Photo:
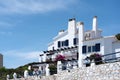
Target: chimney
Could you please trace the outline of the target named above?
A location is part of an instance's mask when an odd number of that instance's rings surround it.
[[[75,18],[71,18],[71,19],[68,20],[71,21],[75,20]]]
[[[97,29],[97,16],[94,16],[93,21],[93,31],[95,31],[96,33]]]
[[[76,34],[76,22],[75,18],[71,18],[70,20],[69,18],[68,25],[68,32],[67,30],[68,34],[70,44],[69,42],[70,47],[71,46],[73,46],[75,45],[71,42],[73,42],[73,38],[75,38]]]
[[[84,41],[84,23],[83,22],[79,22],[78,24],[79,28],[79,42]]]
[[[63,31],[65,30],[60,30],[58,34],[60,35],[65,32]]]
[[[68,24],[68,31],[70,34],[71,35],[75,35],[76,29],[76,22],[75,18],[71,18],[73,19],[69,19]]]

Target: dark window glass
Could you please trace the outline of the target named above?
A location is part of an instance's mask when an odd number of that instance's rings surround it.
[[[64,46],[65,41],[62,41],[62,46]]]
[[[69,40],[66,40],[65,42],[65,46],[69,46]]]
[[[91,46],[88,46],[88,52],[91,52]]]
[[[61,47],[61,43],[62,42],[58,41],[58,47]]]
[[[97,43],[95,46],[95,50],[96,52],[100,51],[100,43]]]
[[[79,57],[79,53],[77,51],[77,61]]]
[[[95,46],[92,46],[92,52],[95,52]]]
[[[78,42],[78,38],[74,38],[73,41],[73,43],[75,46]]]
[[[86,46],[82,46],[82,53],[85,54],[86,52]]]

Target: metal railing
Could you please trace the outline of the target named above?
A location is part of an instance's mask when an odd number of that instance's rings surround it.
[[[96,63],[100,64],[107,63],[119,62],[120,60],[120,52],[114,52],[116,53],[111,53],[103,55],[99,57],[93,58],[95,59],[90,60],[90,58],[89,56],[89,60],[86,61],[86,59],[83,59],[83,64],[87,65],[88,63],[90,65],[92,63]],[[88,61],[88,62],[87,63],[87,61]]]
[[[116,62],[120,61],[120,50],[119,52],[111,53],[103,55],[102,56],[102,61],[105,62]]]

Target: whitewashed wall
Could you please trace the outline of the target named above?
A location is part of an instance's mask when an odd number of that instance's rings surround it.
[[[83,65],[81,63],[82,59],[83,59],[87,56],[88,56],[93,53],[95,52],[91,52],[83,55],[82,52],[82,46],[84,45],[91,46],[97,44],[95,43],[100,43],[100,51],[96,53],[98,53],[104,55],[104,54],[108,54],[113,52],[120,51],[120,42],[114,43],[115,41],[115,37],[113,36],[102,37],[101,32],[103,31],[98,29],[97,17],[95,16],[93,19],[93,23],[92,30],[86,31],[84,31],[84,23],[81,27],[81,22],[76,22],[76,20],[75,19],[71,20],[68,21],[68,29],[66,31],[62,31],[60,34],[59,32],[57,36],[53,38],[53,42],[48,46],[48,50],[52,50],[54,46],[54,49],[58,49],[58,41],[64,41],[68,39],[69,41],[69,45],[68,47],[74,46],[73,43],[73,38],[75,38],[77,36],[79,40],[78,50],[79,54],[79,65]],[[85,35],[86,33],[90,33],[90,39],[88,36],[88,40],[85,40]]]

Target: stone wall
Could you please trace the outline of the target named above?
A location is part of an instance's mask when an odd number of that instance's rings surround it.
[[[68,70],[65,71],[61,71],[60,73],[50,76],[42,77],[43,78],[39,80],[120,80],[120,62],[115,62],[117,63],[108,63],[106,64],[96,65],[89,67],[84,67],[70,70],[70,72],[66,71]]]

